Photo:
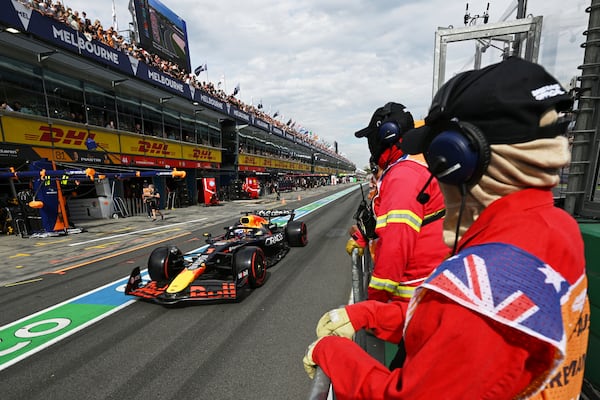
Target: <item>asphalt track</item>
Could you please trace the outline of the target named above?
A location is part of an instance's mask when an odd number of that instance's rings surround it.
[[[239,213],[238,205],[202,209],[208,216],[191,209],[168,213],[161,229],[154,229],[151,222],[141,221],[146,232],[139,234],[114,226],[102,234],[95,235],[96,227],[81,235],[67,235],[62,258],[43,247],[34,255],[6,259],[21,266],[2,271],[3,286],[0,290],[0,398],[6,399],[306,399],[312,382],[306,377],[301,360],[307,346],[314,338],[314,326],[323,312],[347,302],[351,284],[350,259],[344,250],[348,229],[361,194],[347,186],[309,193],[289,193],[287,204],[276,202],[243,206],[254,208],[304,208],[312,211],[301,218],[308,225],[309,243],[305,248],[293,248],[285,259],[270,269],[267,282],[238,303],[170,308],[134,300],[125,302],[112,291],[110,300],[102,292],[118,287],[135,265],[143,266],[151,249],[158,243],[175,243],[185,252],[203,245],[203,232],[220,233]],[[317,209],[311,204],[341,191],[340,197]],[[21,359],[7,361],[11,355],[35,346],[39,346]],[[36,272],[29,257],[45,257],[45,263]],[[74,313],[66,319],[62,313],[66,310]],[[77,325],[67,336],[60,334]],[[9,253],[13,255],[24,249],[20,247]],[[49,242],[65,238],[49,238]],[[106,313],[94,320],[96,314]],[[41,315],[30,315],[45,310]]]

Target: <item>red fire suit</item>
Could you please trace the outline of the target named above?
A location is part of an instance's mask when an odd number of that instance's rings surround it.
[[[495,244],[517,248],[526,256],[530,255],[552,267],[557,274],[549,274],[544,286],[551,287],[561,280],[575,299],[565,301],[566,295],[558,301],[567,312],[577,310],[575,318],[557,319],[564,327],[567,355],[558,358],[555,346],[530,332],[525,332],[461,305],[461,301],[432,290],[419,289],[409,308],[412,318],[406,323],[406,315],[402,306],[396,302],[384,304],[376,301],[367,301],[348,306],[346,310],[355,329],[370,328],[381,339],[398,342],[404,334],[407,356],[402,368],[390,371],[349,339],[333,336],[322,337],[313,350],[312,358],[331,379],[338,400],[350,399],[498,399],[527,398],[545,385],[545,390],[534,398],[576,398],[582,382],[589,329],[589,303],[586,296],[585,263],[582,238],[576,222],[564,211],[554,207],[551,191],[536,189],[525,189],[497,200],[485,209],[461,239],[457,256],[468,251]],[[507,263],[500,266],[511,274],[520,266]],[[539,379],[546,374],[553,374],[551,379]],[[550,395],[551,390],[563,391]],[[452,257],[445,264],[460,257]]]
[[[431,175],[427,168],[424,158],[420,155],[403,155],[397,148],[391,147],[380,158],[397,160],[388,165],[377,181],[378,192],[373,201],[373,209],[377,222],[375,231],[378,237],[375,247],[374,256],[375,265],[368,289],[368,299],[385,302],[398,300],[407,304],[416,288],[443,259],[449,255],[450,250],[442,241],[442,219],[445,208],[443,198],[436,180],[432,180],[424,190],[430,198],[423,204],[417,200],[419,193],[424,187]]]

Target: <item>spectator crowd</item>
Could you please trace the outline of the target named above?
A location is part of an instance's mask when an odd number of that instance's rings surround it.
[[[284,123],[276,119],[278,111],[272,116],[262,110],[262,103],[256,106],[247,104],[236,98],[237,91],[232,94],[227,94],[219,85],[215,86],[212,82],[200,81],[196,75],[186,70],[175,62],[163,59],[159,56],[151,53],[139,46],[132,37],[128,40],[112,26],[105,29],[101,22],[97,19],[92,22],[85,11],[79,11],[65,5],[60,1],[43,0],[39,1],[31,0],[20,0],[22,4],[44,15],[55,19],[82,33],[89,41],[97,40],[117,50],[121,51],[158,70],[178,80],[202,90],[210,95],[235,106],[246,113],[251,114],[277,127],[283,131],[337,158],[342,157],[346,162],[351,162],[335,152],[331,145],[319,139],[318,135],[313,135],[291,119]]]

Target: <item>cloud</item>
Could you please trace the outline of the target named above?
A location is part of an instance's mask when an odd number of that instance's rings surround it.
[[[187,22],[192,67],[207,63],[208,71],[199,78],[217,82],[224,74],[226,88],[230,93],[238,82],[243,89],[237,97],[248,104],[262,99],[265,110],[280,111],[286,119],[291,118],[330,143],[337,141],[340,150],[359,167],[367,166],[369,156],[365,140],[355,138],[353,133],[367,125],[374,109],[391,100],[405,104],[417,120],[425,116],[432,96],[434,36],[438,27],[463,27],[464,5],[444,0],[381,1],[357,0],[283,0],[275,2],[271,0],[240,1],[226,0],[206,4],[191,0],[160,0]],[[566,8],[564,0],[529,0],[527,14],[544,15],[543,41],[539,62],[565,84],[579,72],[576,67],[583,62],[583,51],[580,47],[587,24],[589,0],[572,0]],[[446,78],[473,66],[474,42],[449,47]],[[81,0],[70,0],[68,5],[108,24],[111,20],[111,5]],[[490,22],[497,22],[510,8],[515,9],[516,0],[490,1]],[[127,10],[128,0],[115,0],[120,27],[125,27],[131,18]],[[473,16],[484,13],[488,1],[469,1],[469,12]],[[500,60],[500,52],[492,48],[484,54],[484,65]]]

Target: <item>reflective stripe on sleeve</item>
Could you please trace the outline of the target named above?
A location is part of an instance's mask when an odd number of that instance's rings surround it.
[[[406,224],[407,225],[417,232],[419,232],[422,224],[422,219],[418,217],[415,213],[409,210],[392,210],[387,213],[383,215],[377,217],[376,229],[379,229],[385,227],[389,224],[394,223]]]
[[[416,287],[425,279],[412,281],[418,285],[414,285],[416,286],[403,285],[397,282],[387,279],[383,279],[372,276],[369,285],[370,289],[381,290],[386,291],[394,296],[409,299],[413,296]]]

